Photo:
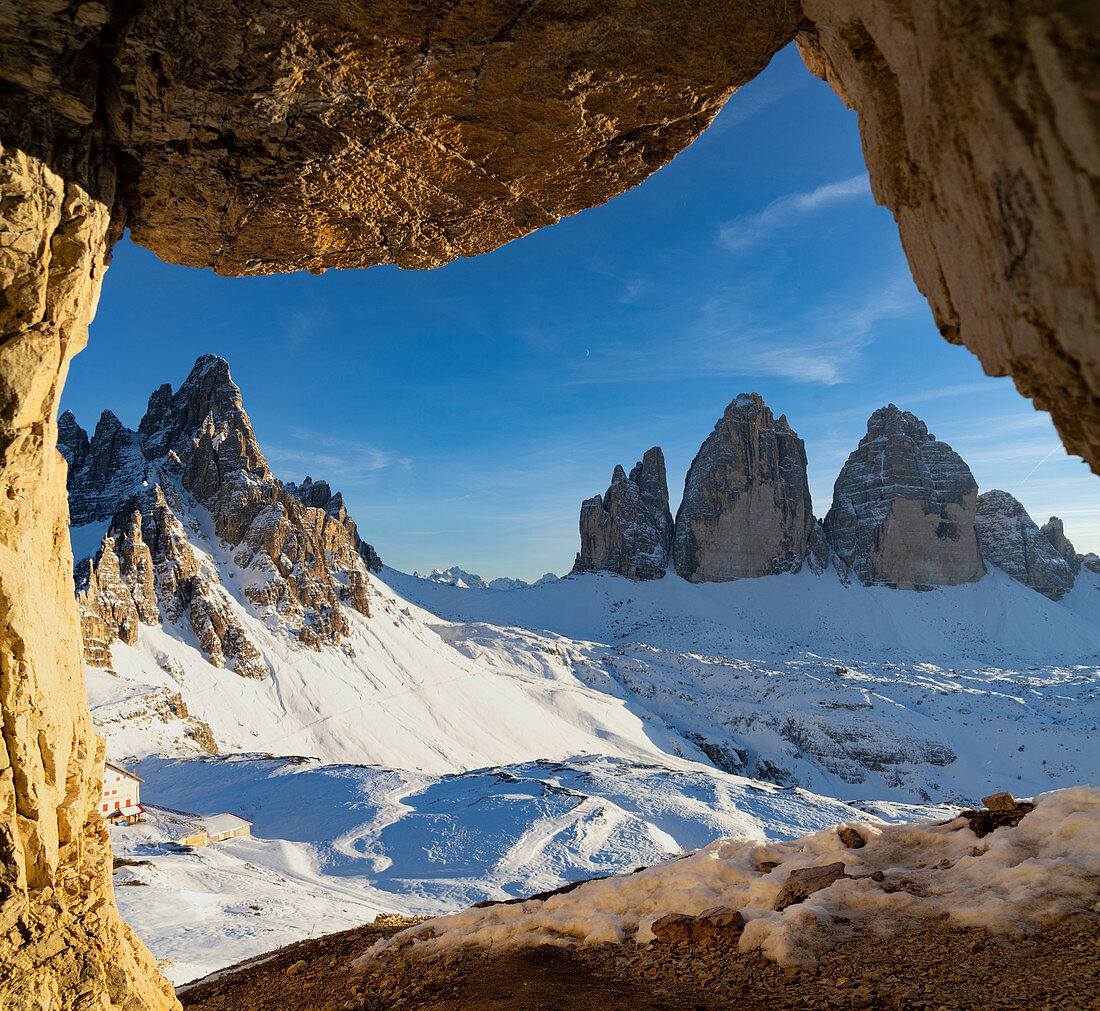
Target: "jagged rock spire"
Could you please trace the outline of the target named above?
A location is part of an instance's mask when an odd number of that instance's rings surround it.
[[[757,392],[736,397],[699,450],[687,475],[683,500],[676,516],[673,558],[678,575],[695,582],[720,581],[799,570],[809,552],[814,520],[807,478],[805,446],[782,415],[777,420]]]
[[[635,466],[628,477],[621,465],[615,466],[610,487],[603,497],[596,496],[582,503],[580,518],[581,549],[574,565],[574,572],[609,571],[637,580],[661,578],[667,570],[672,536],[672,519],[669,509],[664,457],[660,447],[652,447]]]
[[[986,561],[997,566],[1014,578],[1052,599],[1058,600],[1072,588],[1080,564],[1062,529],[1061,521],[1054,517],[1040,530],[1021,503],[1008,492],[997,489],[978,495],[975,525],[980,540],[982,554]]]
[[[339,642],[351,627],[342,604],[369,616],[367,570],[382,565],[372,547],[361,540],[340,496],[321,481],[286,487],[271,474],[225,360],[215,355],[201,356],[176,393],[166,384],[154,392],[136,434],[106,411],[90,441],[70,413],[59,419],[63,452],[70,463],[69,494],[73,523],[106,522],[108,533],[93,564],[78,564],[87,639],[97,652],[88,662],[110,662],[107,647],[114,638],[132,642],[139,624],[158,621],[158,605],[168,622],[188,621],[210,662],[250,677],[265,677],[269,670],[247,634],[242,614],[250,609],[284,627],[306,647],[319,648]],[[190,543],[195,503],[204,508],[222,545],[232,551],[232,568],[249,574],[234,591],[224,584],[209,545],[199,551]]]
[[[861,582],[909,588],[965,583],[977,580],[985,573],[974,529],[978,487],[968,466],[946,443],[937,441],[918,417],[891,404],[872,413],[866,433],[843,467],[835,484],[832,505],[823,523],[832,550]]]

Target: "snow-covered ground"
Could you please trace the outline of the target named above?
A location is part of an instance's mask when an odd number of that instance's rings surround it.
[[[653,938],[652,923],[667,912],[698,914],[718,906],[740,911],[747,922],[739,943],[741,951],[757,949],[784,966],[812,964],[820,954],[860,925],[884,937],[938,916],[958,926],[980,926],[998,933],[1024,935],[1077,913],[1096,911],[1096,884],[1100,876],[1100,790],[1079,787],[1050,793],[1038,799],[1036,809],[1013,828],[1005,827],[979,841],[963,819],[895,825],[860,824],[854,827],[866,845],[849,849],[834,828],[827,828],[793,841],[764,843],[742,837],[718,840],[691,857],[605,881],[585,883],[567,894],[511,905],[461,911],[379,943],[361,959],[367,965],[381,950],[402,948],[407,958],[430,955],[450,947],[475,944],[496,950],[522,945],[618,942],[631,937],[643,944]],[[791,871],[839,863],[846,877],[777,912],[779,894]]]
[[[170,811],[111,834],[117,855],[153,861],[117,873],[147,882],[116,890],[123,912],[178,982],[301,937],[361,923],[380,911],[439,912],[488,897],[514,896],[656,861],[723,836],[790,838],[860,816],[911,821],[929,801],[970,802],[998,788],[1023,796],[1098,779],[1100,756],[1093,743],[1100,718],[1100,579],[1084,570],[1072,594],[1054,603],[995,570],[977,584],[921,593],[842,585],[830,571],[697,586],[674,576],[644,584],[593,574],[514,590],[472,590],[386,571],[373,581],[372,618],[348,612],[352,634],[338,647],[314,653],[250,613],[233,569],[211,535],[210,557],[272,676],[256,680],[212,667],[181,628],[142,626],[136,646],[113,645],[114,675],[88,669],[89,698],[112,761],[137,760],[144,804],[198,814],[229,811],[253,820],[255,837],[188,852],[171,846],[181,830]],[[206,724],[225,757],[198,758]]]
[[[115,875],[116,896],[123,915],[159,958],[171,960],[165,971],[176,984],[301,938],[370,922],[378,912],[447,913],[481,900],[518,897],[580,879],[633,870],[703,846],[717,837],[792,838],[847,819],[906,819],[953,810],[884,803],[852,804],[686,765],[678,770],[601,757],[565,762],[531,762],[448,776],[307,761],[238,755],[198,760],[147,758],[137,765],[149,816],[142,824],[111,829],[115,857],[150,863],[121,866]],[[227,810],[253,821],[253,839],[234,839],[190,851],[174,844],[190,830],[186,815]]]

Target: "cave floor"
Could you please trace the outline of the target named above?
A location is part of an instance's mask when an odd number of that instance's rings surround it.
[[[1076,916],[1031,938],[1004,938],[977,928],[954,928],[935,920],[888,940],[858,932],[829,952],[811,969],[783,970],[754,952],[746,954],[726,945],[610,945],[573,949],[543,947],[492,954],[466,949],[423,962],[392,962],[359,974],[349,966],[372,942],[401,928],[368,926],[297,943],[181,992],[183,1007],[197,1011],[387,1011],[392,1008],[468,1011],[546,1011],[564,1009],[623,1011],[761,1009],[881,1008],[886,1009],[1100,1009],[1100,915]]]

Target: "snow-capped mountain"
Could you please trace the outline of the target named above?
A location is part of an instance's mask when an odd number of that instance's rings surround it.
[[[68,411],[59,420],[59,448],[69,464],[68,486],[76,575],[88,663],[108,667],[110,642],[135,643],[139,626],[173,625],[188,642],[196,642],[211,664],[247,677],[264,678],[271,671],[246,626],[255,621],[290,633],[298,649],[338,645],[349,633],[348,612],[368,616],[367,579],[370,568],[381,564],[373,548],[362,541],[339,496],[322,483],[284,484],[272,476],[225,361],[209,354],[201,357],[176,393],[166,383],[153,393],[137,432],[128,431],[109,410],[102,415],[91,440]]]
[[[508,590],[519,589],[534,585],[541,585],[555,581],[560,577],[549,571],[533,583],[529,583],[521,579],[509,577],[499,577],[486,581],[479,575],[468,572],[456,565],[446,569],[435,569],[426,575],[415,571],[413,575],[418,578],[464,588],[498,590]]]

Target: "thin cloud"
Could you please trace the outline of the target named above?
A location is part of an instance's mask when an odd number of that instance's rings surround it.
[[[869,175],[864,173],[855,177],[826,184],[811,191],[788,195],[773,202],[761,211],[735,219],[720,227],[718,242],[726,249],[733,252],[742,252],[760,243],[779,230],[793,226],[806,216],[829,207],[870,194]]]
[[[289,433],[292,443],[270,445],[265,454],[273,470],[296,481],[306,474],[317,480],[326,480],[335,489],[339,486],[354,486],[366,482],[377,472],[398,467],[407,471],[411,469],[411,462],[406,458],[359,441],[343,439],[306,429],[294,428]]]
[[[799,382],[829,386],[851,381],[862,371],[862,352],[874,339],[879,322],[907,314],[919,303],[910,278],[901,273],[863,298],[839,300],[824,307],[816,305],[792,324],[782,328],[763,322],[735,298],[711,298],[699,308],[697,322],[688,332],[642,343],[624,342],[595,351],[577,367],[577,374],[571,385],[602,385],[642,380],[710,376],[772,376]]]

